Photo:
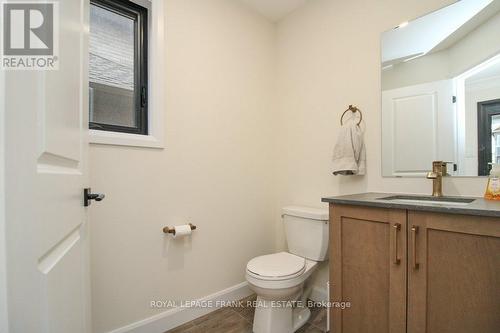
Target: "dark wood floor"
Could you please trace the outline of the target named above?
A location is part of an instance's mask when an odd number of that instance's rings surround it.
[[[254,307],[235,307],[233,308],[227,307],[218,310],[194,320],[174,329],[170,330],[164,333],[251,333],[253,323]],[[297,333],[321,333],[326,332],[326,309],[316,307],[311,309],[311,316],[309,320]],[[242,300],[244,305],[247,300],[256,300],[254,295]]]

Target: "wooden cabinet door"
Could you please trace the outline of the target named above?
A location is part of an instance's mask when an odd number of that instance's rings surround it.
[[[402,333],[406,331],[406,274],[407,270],[406,235],[406,211],[330,204],[330,293],[332,302],[350,302],[351,307],[344,309],[334,307],[330,308],[330,326],[333,333],[358,333],[362,332],[379,333]]]
[[[408,333],[500,333],[500,219],[480,217],[408,211],[408,239],[409,243],[408,256]]]

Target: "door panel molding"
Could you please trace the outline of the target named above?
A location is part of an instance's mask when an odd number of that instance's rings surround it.
[[[64,157],[59,155],[55,155],[51,153],[45,152],[38,158],[37,163],[37,171],[40,173],[66,174],[82,175],[80,168],[80,161]]]
[[[456,141],[456,124],[455,105],[452,98],[454,93],[452,80],[443,80],[382,91],[382,176],[396,177],[400,176],[413,177],[425,175],[433,160],[456,161],[457,152]],[[421,136],[422,131],[426,133],[425,137]]]
[[[48,274],[75,245],[80,241],[81,237],[80,232],[80,227],[73,231],[67,236],[46,253],[39,258],[38,263],[38,269],[44,274]]]

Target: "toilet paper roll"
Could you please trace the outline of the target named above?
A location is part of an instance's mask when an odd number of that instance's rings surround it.
[[[186,236],[191,235],[192,232],[191,227],[190,225],[179,225],[181,226],[176,226],[174,227],[175,231],[174,235],[173,233],[173,238],[183,237]]]

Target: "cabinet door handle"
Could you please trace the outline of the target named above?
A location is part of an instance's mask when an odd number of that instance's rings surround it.
[[[401,224],[397,223],[392,226],[393,236],[393,257],[392,255],[393,260],[392,260],[394,264],[398,265],[400,264],[400,260],[398,257],[398,232],[401,228]]]
[[[411,228],[411,232],[412,250],[412,261],[413,269],[416,270],[419,268],[419,264],[417,261],[417,252],[416,239],[419,227],[417,226],[412,226]]]

